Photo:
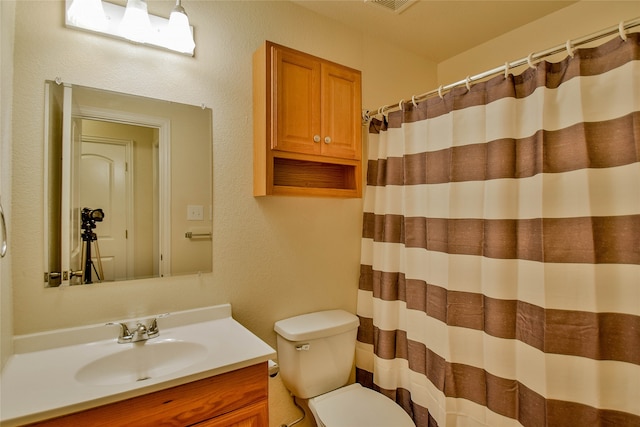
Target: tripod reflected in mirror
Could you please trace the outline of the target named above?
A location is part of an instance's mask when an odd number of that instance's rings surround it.
[[[92,276],[95,272],[97,282],[102,282],[104,276],[100,254],[97,234],[92,230],[96,228],[96,222],[101,222],[104,218],[104,213],[102,209],[91,209],[86,207],[82,209],[81,218],[82,226],[82,264],[83,268],[82,273],[82,283],[87,284],[94,283]],[[95,252],[95,263],[92,257],[92,245]]]

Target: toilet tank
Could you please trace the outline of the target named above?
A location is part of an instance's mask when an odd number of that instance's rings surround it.
[[[307,399],[344,386],[348,382],[353,366],[357,330],[359,323],[358,317],[343,310],[330,310],[301,315],[276,322],[274,328],[277,334],[277,343],[278,361],[283,382],[289,391],[297,397]]]

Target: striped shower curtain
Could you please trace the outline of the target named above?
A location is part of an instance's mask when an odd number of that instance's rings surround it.
[[[579,49],[559,63],[540,62],[517,76],[501,76],[424,101],[370,122],[368,172],[365,197],[358,313],[361,321],[356,352],[357,381],[394,399],[411,415],[418,427],[435,426],[640,426],[640,36],[636,33],[615,38],[594,48]]]

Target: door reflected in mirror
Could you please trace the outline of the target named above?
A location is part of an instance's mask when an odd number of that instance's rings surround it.
[[[95,224],[96,244],[99,248],[104,281],[124,280],[130,278],[159,276],[159,248],[152,243],[158,240],[158,197],[157,179],[158,161],[158,128],[86,119],[81,121],[81,148],[79,182],[79,204],[80,208],[101,209],[109,214]],[[84,261],[85,284],[91,281],[86,273],[94,277],[95,269],[86,267],[86,261],[91,258],[85,255]],[[82,229],[82,241],[89,240],[86,236],[88,230]],[[86,243],[80,254],[86,254],[88,247]]]
[[[46,286],[86,284],[212,271],[212,232],[211,113],[210,109],[78,86],[46,81],[45,151],[47,158],[45,177],[46,207],[45,262],[48,267],[45,276]]]

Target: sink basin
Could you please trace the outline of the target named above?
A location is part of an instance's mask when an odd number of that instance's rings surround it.
[[[78,382],[90,385],[117,385],[133,383],[167,375],[188,367],[203,360],[207,356],[208,350],[204,345],[187,341],[171,340],[149,340],[130,344],[118,344],[123,350],[97,359],[85,365],[77,371],[75,377]]]

